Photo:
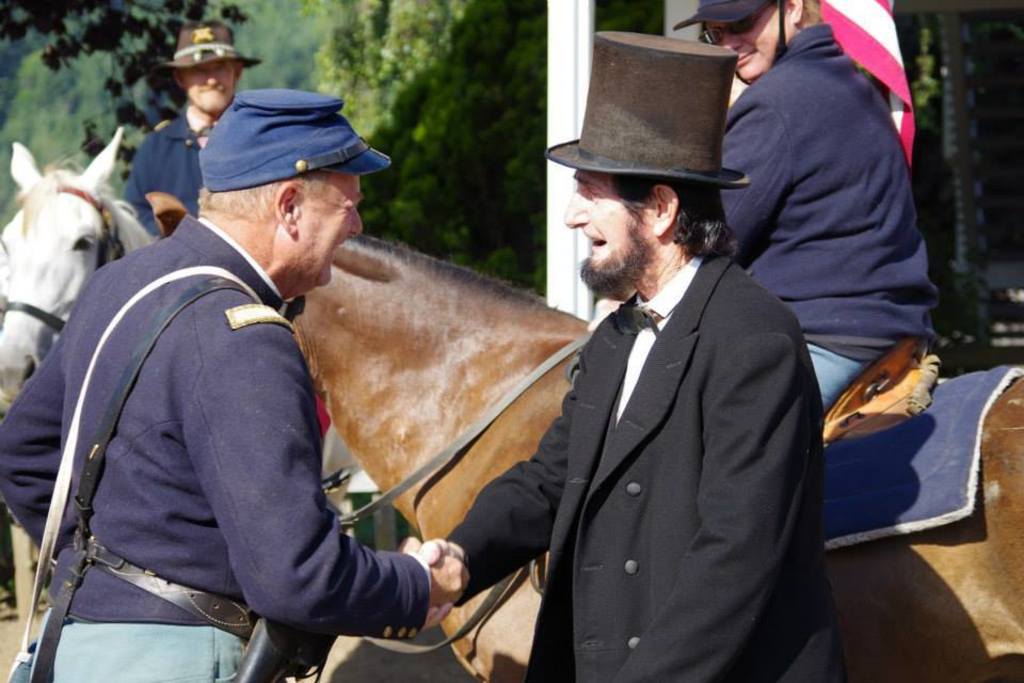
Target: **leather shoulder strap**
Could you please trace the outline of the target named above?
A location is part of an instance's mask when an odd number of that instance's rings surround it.
[[[37,647],[35,661],[31,675],[31,683],[47,683],[52,672],[63,624],[68,615],[74,595],[91,563],[86,547],[92,539],[90,524],[93,513],[92,502],[103,471],[106,450],[115,431],[125,404],[134,386],[142,367],[163,331],[188,305],[210,292],[222,289],[237,289],[243,291],[235,277],[228,278],[208,274],[196,279],[166,305],[156,310],[149,320],[138,345],[133,349],[126,362],[113,392],[109,397],[102,417],[95,431],[95,438],[84,463],[75,500],[78,520],[76,535],[76,558],[71,569],[72,577],[61,585],[51,607],[51,612]]]
[[[259,301],[258,295],[246,284],[234,274],[222,268],[211,266],[196,266],[171,272],[151,282],[130,298],[115,315],[101,336],[86,371],[66,437],[41,544],[33,587],[31,603],[23,634],[20,650],[15,659],[12,669],[20,663],[30,661],[29,647],[34,628],[34,621],[44,587],[50,576],[55,545],[69,496],[74,456],[77,449],[82,410],[96,362],[110,335],[126,314],[141,300],[160,287],[182,279],[203,276],[219,277],[233,282],[235,286],[250,295],[254,301]]]

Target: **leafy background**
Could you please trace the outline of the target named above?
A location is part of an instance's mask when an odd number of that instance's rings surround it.
[[[103,34],[102,26],[121,26],[98,12],[129,9],[154,26],[175,6],[191,16],[227,16],[234,20],[239,50],[265,60],[245,73],[241,87],[292,87],[318,90],[344,97],[346,114],[372,143],[395,158],[392,170],[366,179],[363,216],[368,231],[541,292],[545,281],[545,78],[546,4],[545,0],[260,0],[165,2],[157,13],[140,14],[140,3],[79,0],[54,4],[70,8],[64,32],[27,30],[22,37],[0,42],[0,165],[8,167],[11,141],[23,141],[41,162],[70,161],[84,167],[98,140],[108,140],[119,120],[139,122],[133,107],[149,126],[174,109],[176,93],[158,80],[147,80],[138,60],[160,61],[173,52],[173,30],[118,36]],[[944,297],[934,316],[939,333],[952,338],[974,329],[977,293],[970,280],[953,272],[953,195],[950,171],[941,153],[941,92],[934,17],[900,17],[900,37],[916,97],[918,127],[914,179],[921,226],[929,245],[933,277]],[[597,0],[597,29],[661,33],[663,0]],[[0,183],[0,218],[8,219],[15,207],[13,182]],[[55,26],[51,5],[15,0],[20,12],[47,14],[43,26]],[[145,125],[128,128],[128,147],[141,140]],[[0,34],[11,19],[0,16]]]

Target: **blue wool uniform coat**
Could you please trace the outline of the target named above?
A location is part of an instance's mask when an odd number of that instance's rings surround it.
[[[167,328],[144,365],[107,453],[104,473],[97,492],[92,527],[98,541],[131,562],[177,583],[241,599],[262,616],[310,631],[374,635],[422,626],[427,610],[430,580],[413,556],[370,551],[343,535],[320,490],[320,443],[311,379],[292,332],[280,324],[257,324],[231,331],[224,311],[252,300],[237,290],[210,293],[185,309]],[[89,282],[57,344],[27,384],[0,426],[0,490],[14,514],[36,541],[40,541],[63,442],[88,362],[107,323],[128,298],[158,276],[183,267],[212,264],[230,270],[254,289],[265,303],[276,309],[283,303],[238,252],[200,223],[187,217],[173,235],[100,269]],[[180,624],[203,623],[178,608],[103,572],[89,571],[71,606],[72,615],[89,620]],[[130,350],[135,348],[146,318],[177,291],[172,284],[138,304],[109,339],[95,369],[85,405],[75,471],[79,472],[101,412]],[[68,510],[58,550],[69,545],[75,516]],[[61,554],[53,585],[65,577],[69,551]]]
[[[759,282],[793,308],[808,341],[866,361],[875,355],[862,347],[880,349],[905,336],[932,337],[928,311],[937,302],[937,291],[929,281],[926,247],[918,230],[907,164],[888,110],[876,89],[856,69],[834,40],[831,27],[824,24],[804,28],[792,41],[786,53],[772,68],[745,91],[729,111],[723,151],[724,165],[744,171],[752,181],[747,189],[721,192],[728,222],[739,242],[738,260]]]
[[[795,319],[782,304],[724,258],[708,258],[652,347],[633,394],[616,427],[609,426],[635,337],[619,331],[609,319],[602,323],[581,353],[580,370],[557,418],[528,462],[519,463],[482,490],[464,521],[450,536],[468,552],[471,596],[550,548],[548,580],[536,626],[527,682],[701,683],[836,682],[844,678],[836,618],[823,566],[821,405],[808,355]]]
[[[203,185],[199,162],[199,145],[196,136],[190,129],[184,113],[163,127],[147,135],[134,157],[130,174],[125,187],[125,198],[135,209],[139,219],[150,233],[159,234],[151,208],[145,197],[146,193],[156,191],[166,192],[178,198],[186,207],[190,215],[198,215],[198,192]]]

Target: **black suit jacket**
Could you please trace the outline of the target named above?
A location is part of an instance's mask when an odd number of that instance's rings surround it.
[[[581,372],[533,458],[517,465],[483,489],[463,523],[450,536],[468,552],[471,596],[550,548],[549,582],[538,617],[527,681],[841,681],[844,677],[835,613],[823,567],[821,406],[812,369],[798,325],[787,308],[726,259],[707,259],[652,349],[633,394],[616,428],[608,427],[634,339],[605,320],[581,354]]]

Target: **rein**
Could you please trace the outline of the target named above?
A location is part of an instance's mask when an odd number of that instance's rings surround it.
[[[545,360],[515,385],[463,432],[447,447],[374,501],[338,519],[342,527],[350,527],[360,520],[392,502],[416,484],[425,479],[463,454],[494,421],[500,415],[547,372],[581,348],[589,340],[589,334],[584,334],[565,345]],[[338,472],[326,477],[324,481],[331,481],[340,476]]]
[[[549,371],[581,348],[589,339],[589,333],[577,338],[562,347],[536,367],[515,385],[463,432],[450,445],[374,501],[340,518],[342,527],[348,527],[392,501],[416,484],[431,476],[465,453],[497,418],[502,413]],[[393,652],[404,654],[424,654],[448,646],[464,637],[490,616],[521,583],[529,570],[522,568],[494,586],[481,604],[456,632],[437,643],[430,645],[421,645],[370,638],[365,638],[374,645]],[[336,481],[343,476],[344,468],[325,478],[323,482]]]
[[[125,251],[123,244],[117,234],[116,225],[111,212],[102,202],[93,195],[78,188],[62,185],[57,188],[57,194],[69,194],[80,198],[96,210],[101,219],[102,226],[100,240],[97,246],[97,260],[96,269],[124,255]],[[6,305],[6,312],[14,311],[23,313],[34,318],[55,332],[60,334],[66,322],[60,317],[27,302],[9,301]]]

